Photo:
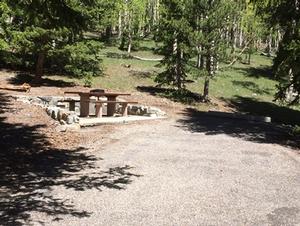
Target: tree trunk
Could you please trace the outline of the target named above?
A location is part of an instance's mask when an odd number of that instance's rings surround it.
[[[251,62],[251,55],[253,54],[249,53],[248,54],[248,62],[247,62],[250,66]]]
[[[208,50],[208,53],[206,63],[206,69],[208,74],[205,79],[204,88],[203,97],[203,101],[208,102],[209,100],[209,87],[210,79],[213,77],[214,73],[214,58],[211,52],[212,47],[213,49],[214,43],[212,40],[211,45]]]
[[[175,82],[178,89],[180,89],[182,88],[181,75],[180,62],[183,55],[182,51],[178,47],[178,41],[177,37],[174,41],[173,46],[173,53],[176,57],[175,74]]]
[[[197,62],[196,67],[202,69],[203,69],[204,65],[203,58],[203,56],[201,52],[202,52],[202,48],[203,47],[199,46],[197,48],[198,53],[197,56]]]
[[[286,101],[288,102],[292,102],[294,98],[293,96],[294,92],[294,86],[292,85],[286,90]],[[293,78],[293,71],[291,68],[289,71],[289,80],[291,84],[292,84]]]
[[[243,46],[244,40],[242,28],[240,28],[239,39],[239,47],[242,48]]]
[[[205,79],[204,87],[203,96],[203,101],[205,102],[209,101],[209,86],[210,80],[209,76],[206,76]]]
[[[279,45],[282,39],[282,35],[281,34],[280,29],[277,29],[277,36],[275,40],[275,48],[277,52],[279,49]]]
[[[236,50],[237,37],[236,32],[237,28],[236,19],[234,19],[233,24],[233,26],[231,30],[231,54],[234,54]]]
[[[267,51],[268,56],[271,56],[272,48],[272,30],[271,28],[269,35],[268,36]]]
[[[154,15],[155,20],[156,31],[158,34],[159,30],[159,26],[156,26],[157,25],[160,18],[160,11],[159,13],[160,5],[160,0],[156,0],[155,9],[155,15],[154,13],[155,17]]]
[[[38,53],[38,57],[36,65],[36,71],[34,81],[35,83],[39,83],[41,81],[44,71],[44,62],[46,55],[45,51],[42,51]]]
[[[200,68],[201,62],[201,55],[199,52],[197,55],[197,60],[196,67],[199,68]]]
[[[119,12],[118,28],[118,38],[120,39],[122,37],[123,33],[123,28],[122,15],[122,11]]]
[[[110,25],[106,27],[105,32],[105,38],[107,42],[109,42],[112,34],[112,28]]]
[[[131,53],[132,45],[132,36],[130,32],[128,35],[128,48],[127,51],[129,55]]]

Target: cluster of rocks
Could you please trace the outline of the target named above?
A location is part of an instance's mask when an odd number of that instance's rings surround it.
[[[68,111],[59,107],[54,106],[50,106],[46,108],[46,111],[49,116],[55,120],[59,121],[62,125],[68,124],[69,125],[75,123],[79,123],[79,118],[75,112],[73,111]]]
[[[14,97],[20,102],[31,104],[45,108],[46,108],[49,106],[57,106],[59,102],[60,101],[64,100],[64,97],[57,96],[23,96],[19,95]]]
[[[166,115],[166,113],[158,108],[154,107],[145,106],[141,105],[129,105],[128,108],[128,114],[131,115],[145,116],[152,117],[165,117]]]
[[[57,127],[59,131],[62,131],[78,129],[80,128],[79,122],[79,118],[76,112],[74,111],[69,111],[64,108],[64,106],[59,106],[60,101],[64,101],[64,97],[46,96],[39,96],[35,97],[29,96],[15,96],[16,100],[41,107],[46,110],[47,114],[52,118],[60,123],[61,124]]]

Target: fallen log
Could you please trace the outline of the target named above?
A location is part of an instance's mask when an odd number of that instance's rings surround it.
[[[24,92],[30,92],[31,86],[29,84],[25,83],[19,86],[11,85],[3,85],[1,86],[0,84],[0,89],[5,90],[15,91]]]
[[[144,58],[136,56],[132,56],[132,58],[144,61],[158,61],[156,62],[161,61],[163,60],[163,58],[155,58],[157,59],[151,58]]]

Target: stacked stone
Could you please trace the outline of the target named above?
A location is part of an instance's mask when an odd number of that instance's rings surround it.
[[[131,115],[147,116],[150,117],[165,117],[166,115],[166,113],[158,108],[154,107],[145,106],[141,105],[129,105],[128,110],[128,114]]]

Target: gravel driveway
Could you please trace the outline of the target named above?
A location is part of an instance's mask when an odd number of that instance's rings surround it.
[[[93,143],[94,148],[84,151],[95,157],[94,166],[69,175],[67,179],[63,178],[63,183],[53,186],[47,194],[58,200],[64,200],[65,209],[58,214],[51,216],[47,212],[31,211],[31,223],[37,224],[42,223],[48,225],[183,225],[300,225],[300,175],[299,152],[277,143],[278,132],[271,128],[260,128],[255,124],[201,117],[191,118],[183,117],[178,120],[167,120],[122,126],[114,133],[106,136],[110,141],[104,147],[101,141]]]

